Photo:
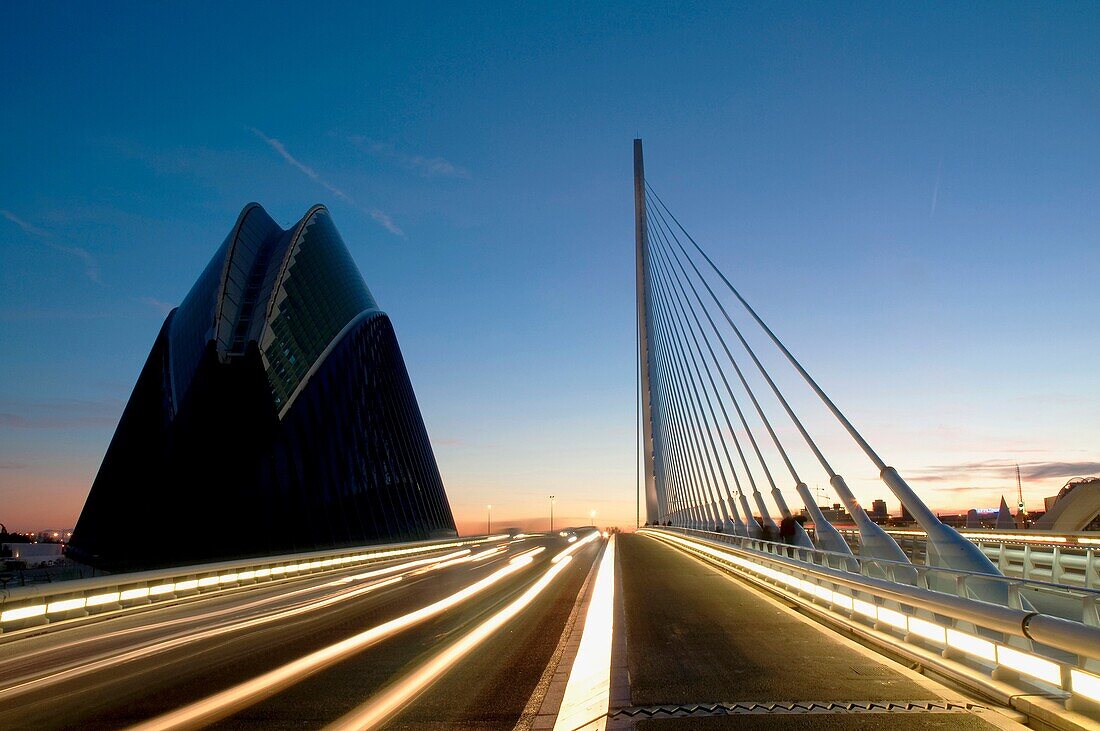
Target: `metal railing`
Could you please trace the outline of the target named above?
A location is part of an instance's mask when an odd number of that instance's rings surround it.
[[[1100,590],[1009,576],[998,576],[968,571],[845,554],[726,534],[682,528],[668,529],[696,535],[749,550],[783,556],[800,561],[899,583],[912,585],[964,598],[977,599],[1018,609],[1035,610],[1057,617],[1094,626],[1100,626]]]
[[[1100,539],[1095,532],[1056,533],[1028,530],[1019,531],[964,529],[961,534],[980,548],[1005,576],[1090,589],[1100,590]],[[889,529],[889,533],[913,563],[922,565],[927,560],[926,534],[918,529]],[[842,528],[840,530],[855,552],[859,552],[858,531]]]
[[[0,590],[0,632],[82,616],[157,603],[254,584],[259,584],[365,564],[509,539],[508,534],[376,545],[255,558],[131,573],[122,573],[55,583]]]
[[[890,569],[874,561],[887,575],[869,575],[871,560],[858,561],[860,572],[839,559],[851,557],[763,541],[679,528],[645,528],[639,534],[650,536],[729,569],[835,619],[845,626],[864,629],[895,649],[907,650],[921,656],[924,663],[940,663],[946,671],[979,682],[992,695],[998,695],[1013,705],[1038,703],[1032,696],[1054,698],[1063,707],[1100,717],[1100,627],[1018,607],[997,605],[967,597],[964,591],[947,593],[930,588],[926,583],[899,583],[890,578]],[[909,566],[924,578],[941,569]],[[1017,690],[1004,692],[1004,684]]]

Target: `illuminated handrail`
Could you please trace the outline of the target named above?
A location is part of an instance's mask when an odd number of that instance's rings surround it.
[[[1100,706],[1100,628],[1032,611],[989,603],[863,575],[768,552],[751,550],[680,529],[648,528],[639,531],[717,564],[723,564],[759,583],[764,583],[799,602],[827,609],[827,614],[845,625],[863,625],[892,638],[889,645],[923,652],[926,658],[942,657],[1015,686],[1035,686],[1049,696],[1083,703],[1070,703],[1071,708],[1096,714]]]
[[[1011,601],[1019,598],[1021,592],[1028,594],[1047,594],[1064,599],[1067,608],[1071,607],[1076,616],[1063,617],[1072,621],[1080,621],[1076,615],[1084,609],[1086,615],[1093,603],[1100,603],[1100,590],[1073,585],[1009,576],[995,576],[984,573],[904,562],[866,556],[844,554],[765,540],[687,528],[667,527],[660,530],[679,532],[738,546],[743,549],[787,557],[800,561],[842,570],[850,570],[861,575],[888,579],[893,582],[922,586],[944,593],[967,597],[971,583],[1000,584],[1007,588],[1005,595]]]
[[[960,528],[958,533],[971,541],[990,542],[1012,542],[1069,546],[1078,545],[1083,546],[1100,546],[1100,535],[1095,531],[1061,532],[1057,533],[1038,530],[1022,529],[1016,530],[969,528]],[[926,532],[918,528],[885,528],[887,533],[894,536],[926,537]],[[858,529],[846,526],[836,526],[839,531],[846,534],[858,535]]]
[[[995,530],[971,529],[961,534],[977,545],[998,568],[1003,576],[1090,590],[1100,590],[1100,538],[1096,532],[1056,533],[1028,530]],[[913,563],[925,563],[926,537],[924,532],[916,529],[890,529],[889,532]],[[850,541],[855,541],[858,535],[854,529],[839,528]]]
[[[0,632],[25,626],[70,618],[85,614],[172,600],[179,596],[190,596],[244,585],[312,574],[401,557],[504,540],[508,535],[484,536],[362,546],[219,562],[130,573],[121,573],[34,586],[18,587],[0,590]]]

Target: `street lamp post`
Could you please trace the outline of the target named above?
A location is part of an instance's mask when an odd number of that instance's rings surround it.
[[[554,529],[554,506],[555,496],[550,494],[550,532],[552,533]]]
[[[487,535],[491,535],[492,532],[491,527],[491,517],[492,505],[490,504],[486,506],[488,511],[487,524]]]
[[[590,520],[592,525],[595,526],[595,520],[596,512],[593,508],[593,510],[590,510]]]

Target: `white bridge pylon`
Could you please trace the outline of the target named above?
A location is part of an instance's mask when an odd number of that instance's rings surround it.
[[[826,519],[790,456],[792,449],[809,448],[857,528],[860,557],[908,563],[906,555],[890,535],[870,519],[840,474],[835,471],[729,312],[739,307],[761,331],[876,468],[881,480],[927,534],[929,565],[999,576],[997,568],[977,547],[940,521],[893,467],[887,465],[684,228],[645,179],[641,139],[635,139],[634,158],[637,325],[642,486],[647,522],[780,541],[780,527],[775,524],[761,487],[765,487],[789,531],[786,540],[799,546],[851,555],[851,548],[837,529]],[[796,495],[814,524],[815,545],[793,514],[757,436],[773,445]],[[784,444],[774,425],[775,405],[801,435],[800,444]],[[745,368],[756,370],[771,394],[767,409],[746,375]],[[893,571],[895,579],[915,581],[916,571]],[[1003,596],[981,597],[1003,603]]]

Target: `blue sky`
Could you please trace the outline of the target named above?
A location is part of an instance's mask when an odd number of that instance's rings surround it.
[[[551,492],[566,519],[595,509],[610,522],[630,523],[634,517],[632,137],[645,138],[648,179],[884,455],[936,506],[986,506],[1011,489],[1010,464],[1023,463],[1033,504],[1074,475],[1100,472],[1100,347],[1096,336],[1100,297],[1100,8],[1094,4],[630,4],[398,4],[386,9],[353,4],[299,10],[238,3],[219,5],[8,3],[0,29],[0,139],[0,520],[15,528],[71,527],[166,309],[179,302],[247,202],[257,200],[286,226],[317,201],[328,205],[371,289],[394,322],[459,522],[480,520],[487,502],[505,523],[544,514]],[[862,500],[886,496],[871,468],[806,400],[813,426]],[[826,484],[807,461],[807,482]]]

